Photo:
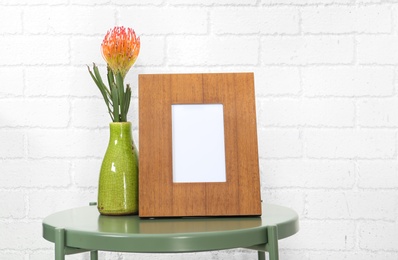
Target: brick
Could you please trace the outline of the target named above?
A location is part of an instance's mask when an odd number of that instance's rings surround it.
[[[197,0],[193,2],[194,1],[180,0],[169,0],[167,1],[169,4],[178,5],[195,5],[214,6],[221,6],[226,5],[231,6],[252,5],[256,5],[256,0]]]
[[[301,1],[293,0],[261,0],[261,3],[265,5],[274,5],[278,4],[289,5],[304,5],[325,4],[352,4],[352,0],[299,0]]]
[[[2,199],[2,201],[0,213],[0,218],[11,218],[15,219],[22,218],[25,216],[25,194],[19,191],[0,191],[0,196]],[[3,166],[2,169],[2,174],[0,175],[8,175],[7,173],[3,171]]]
[[[98,65],[102,65],[106,64],[101,55],[100,47],[103,39],[103,37],[89,37],[77,36],[70,39],[71,45],[71,55],[70,53],[72,64],[77,65],[89,65],[91,66],[93,62]]]
[[[40,248],[51,248],[51,244],[45,240],[40,238],[40,234],[42,233],[42,224],[41,220],[39,221],[30,222],[22,221],[4,222],[0,222],[0,229],[2,232],[2,234],[9,234],[6,236],[0,236],[0,250],[8,249],[21,251],[24,250],[32,250]]]
[[[28,156],[31,158],[52,158],[63,157],[72,158],[89,156],[90,157],[100,157],[102,158],[106,150],[109,137],[108,131],[90,130],[59,130],[54,129],[52,130],[29,130],[27,134],[28,138]]]
[[[392,14],[392,22],[393,20],[392,24],[394,24],[395,24],[398,18],[398,10],[396,6],[392,6],[391,10]],[[398,28],[397,28],[393,25],[393,29],[392,33],[396,33],[398,30]],[[384,2],[395,3],[397,2],[394,0],[384,0]],[[377,1],[375,0],[373,0],[373,1]],[[368,0],[370,1],[372,1],[370,0]],[[380,1],[382,0],[378,0]]]
[[[63,210],[76,207],[83,206],[88,206],[89,203],[97,200],[97,194],[96,190],[86,191],[79,191],[63,190],[59,189],[55,191],[44,190],[31,192],[28,194],[29,198],[29,211],[28,216],[31,218],[44,218],[50,214]]]
[[[305,160],[303,161],[298,159],[296,160],[260,160],[260,163],[264,180],[262,183],[262,187],[271,188],[333,188],[348,189],[353,187],[355,183],[355,163],[348,161],[311,160]]]
[[[173,66],[178,65],[190,66],[195,65],[256,65],[258,61],[258,50],[259,46],[257,38],[247,37],[231,36],[225,37],[203,36],[187,36],[183,37],[175,36],[168,38],[167,46],[168,46],[167,54],[168,58],[168,64]]]
[[[51,250],[42,251],[44,250],[36,251],[34,251],[29,254],[29,260],[35,260],[50,259],[54,258],[54,248]],[[46,242],[49,244],[50,246],[50,242]]]
[[[386,159],[395,157],[395,145],[396,139],[394,131],[384,130],[358,130],[344,129],[328,130],[309,130],[305,132],[306,153],[309,158],[331,158],[335,159],[340,158],[352,159],[356,158],[377,159],[381,158]]]
[[[395,160],[388,161],[384,160],[380,161],[358,161],[358,173],[359,177],[358,182],[358,187],[363,188],[385,189],[398,188],[398,164]]]
[[[260,33],[263,34],[299,34],[299,17],[298,10],[287,8],[261,8],[255,7],[245,9],[241,8],[235,9],[216,9],[212,11],[210,16],[212,29],[216,34],[239,34],[239,35]]]
[[[300,81],[300,73],[298,68],[271,68],[267,66],[267,67],[256,69],[254,71],[256,96],[260,97],[272,95],[299,95],[301,90]]]
[[[139,131],[135,129],[132,131],[132,135],[133,141],[135,144],[138,150],[139,150]],[[136,127],[137,126],[133,127],[136,128]]]
[[[398,99],[392,98],[394,99],[374,99],[364,100],[358,101],[357,106],[357,123],[359,126],[372,127],[394,127],[398,126]]]
[[[0,251],[0,258],[3,259],[21,260],[26,260],[26,257],[24,252],[19,252],[11,251],[13,252],[5,251]]]
[[[0,10],[0,35],[3,34],[18,34],[22,33],[22,10],[21,8],[9,7],[5,7],[3,6]]]
[[[384,251],[398,251],[398,245],[394,238],[398,237],[398,227],[396,222],[377,221],[365,221],[359,224],[359,248],[373,251],[377,250]]]
[[[130,85],[132,93],[132,100],[138,97],[138,77],[141,73],[142,74],[148,73],[148,68],[146,68],[142,66],[134,66],[129,72],[126,76],[124,81],[125,83]],[[161,68],[163,67],[155,67],[154,66],[153,71],[152,68],[150,73],[156,73],[154,71],[159,72],[159,71],[155,71],[159,69],[161,70],[160,71],[164,71]],[[169,71],[167,68],[165,71],[167,71]]]
[[[116,5],[126,6],[147,5],[161,5],[163,2],[163,0],[149,0],[145,1],[137,0],[112,0],[112,3]],[[72,0],[78,2],[80,3],[80,0]],[[88,2],[90,2],[90,0],[85,0]]]
[[[24,135],[22,131],[16,130],[0,130],[0,142],[1,146],[0,153],[0,158],[20,158],[24,157]]]
[[[348,64],[352,62],[354,58],[354,42],[352,37],[346,36],[275,36],[267,36],[262,38],[261,46],[262,50],[261,57],[264,64],[292,64],[296,65],[321,64]]]
[[[0,126],[14,127],[18,126],[41,127],[65,127],[68,125],[69,117],[69,105],[67,99],[32,99],[28,100],[24,99],[8,99],[0,103],[0,111],[6,111],[10,108],[14,108],[12,114],[8,114],[1,119]]]
[[[282,259],[286,259],[303,260],[309,260],[308,257],[308,253],[303,251],[295,250],[284,250],[283,248],[279,248],[279,257]],[[293,237],[291,237],[289,238],[294,239],[294,235]],[[288,237],[287,239],[289,239]]]
[[[345,192],[337,191],[317,191],[313,192],[308,192],[306,199],[306,217],[313,219],[364,219],[368,220],[372,219],[377,220],[395,220],[395,206],[398,201],[398,196],[393,192],[371,191],[365,191],[353,192],[349,191]]]
[[[112,27],[109,26],[115,24],[115,12],[113,9],[106,7],[86,7],[64,6],[59,7],[38,6],[27,8],[24,12],[24,28],[28,33],[37,34],[41,34],[45,33],[50,34],[81,34],[90,35],[101,34],[105,35],[107,31]],[[96,18],[101,17],[101,20]]]
[[[132,98],[131,101],[129,111],[127,115],[127,121],[131,122],[132,126],[133,136],[134,141],[137,142],[138,140],[138,138],[134,137],[134,131],[138,130],[138,124],[139,126],[138,117],[138,108],[139,102],[138,98]]]
[[[372,64],[389,65],[393,65],[398,64],[398,36],[384,35],[380,35],[376,36],[357,36],[357,62],[360,64]]]
[[[1,4],[8,5],[17,5],[15,6],[22,5],[27,5],[27,4],[31,6],[48,4],[49,5],[54,5],[67,4],[68,2],[68,0],[2,0]]]
[[[302,10],[302,27],[304,33],[330,33],[334,34],[357,33],[390,33],[392,28],[391,27],[392,21],[390,8],[384,6],[344,7],[327,7],[306,8]]]
[[[18,187],[31,188],[60,187],[65,187],[71,184],[69,172],[70,167],[68,161],[64,160],[5,160],[1,162],[2,175],[0,173],[0,188],[16,188]]]
[[[91,187],[98,187],[98,181],[100,169],[102,163],[102,159],[94,159],[92,160],[75,160],[73,163],[72,173],[74,177],[74,183],[79,187],[86,187],[84,188]]]
[[[110,0],[97,0],[94,2],[90,0],[72,0],[69,2],[73,5],[82,6],[93,6],[109,4],[112,1]],[[114,0],[113,2],[115,2]]]
[[[355,106],[353,102],[349,100],[335,99],[302,99],[273,98],[271,99],[260,99],[257,105],[261,107],[258,115],[258,123],[260,127],[275,126],[293,126],[332,127],[347,127],[354,126]]]
[[[3,82],[11,83],[12,81],[12,87],[1,87],[0,90],[0,97],[13,96],[19,96],[23,95],[24,87],[24,83],[23,72],[22,68],[16,67],[2,67],[4,68],[0,68],[0,74],[2,78]]]
[[[150,35],[184,34],[203,34],[207,33],[207,10],[196,8],[171,8],[167,7],[163,8],[156,8],[148,8],[136,9],[124,8],[120,10],[121,23],[127,25],[131,24],[138,33],[144,33]],[[154,17],[160,22],[153,22]]]
[[[262,194],[262,199],[263,203],[266,203],[282,205],[288,207],[292,209],[300,215],[298,216],[303,216],[305,205],[305,194],[298,190],[294,190],[290,189],[288,190],[263,190],[261,194]],[[263,211],[264,211],[268,210],[266,206],[264,206]]]
[[[303,150],[302,146],[303,144],[302,139],[298,130],[285,130],[272,129],[268,130],[259,130],[258,135],[258,142],[259,158],[299,158],[303,156]]]
[[[300,220],[300,231],[296,234],[288,239],[281,240],[279,244],[280,248],[300,250],[316,250],[320,251],[329,250],[344,250],[353,249],[355,244],[355,221],[339,220],[330,220],[326,221],[318,220]]]
[[[43,64],[50,65],[60,65],[69,63],[69,46],[67,37],[57,36],[59,37],[46,36],[40,35],[42,36],[9,36],[2,39],[2,47],[0,50],[0,65],[17,65],[21,64],[30,65],[39,65]],[[57,46],[53,48],[48,48],[48,46]]]
[[[376,259],[391,260],[396,260],[396,253],[390,252],[381,251],[379,252],[370,252],[366,249],[361,251],[345,252],[343,253],[339,251],[335,252],[336,251],[323,251],[319,252],[315,251],[313,252],[309,252],[309,260],[320,260],[318,259],[327,260],[333,260],[337,259],[342,260],[372,260]]]
[[[304,93],[307,96],[325,96],[348,97],[385,96],[391,96],[394,92],[394,68],[390,67],[362,67],[339,66],[335,67],[307,67],[302,69],[302,81]]]
[[[165,50],[165,42],[164,37],[151,36],[147,36],[143,35],[144,36],[140,36],[141,45],[140,49],[140,53],[136,62],[135,67],[140,66],[158,66],[163,65],[166,59]],[[129,74],[135,73],[136,68],[133,67],[130,71]],[[133,81],[137,83],[137,80]],[[126,83],[128,82],[130,81],[126,81]]]
[[[71,67],[27,67],[25,70],[25,78],[26,84],[25,91],[25,95],[29,97],[39,97],[43,96],[50,97],[63,97],[67,96],[78,97],[96,97],[100,98],[101,96],[100,92],[89,74],[86,67],[79,67],[75,68]],[[106,68],[100,67],[101,75],[106,79]],[[88,61],[87,64],[92,65]]]
[[[102,97],[101,99],[75,99],[72,103],[71,122],[72,126],[77,127],[93,128],[104,127],[108,126],[110,121],[112,121],[107,108],[105,102]]]

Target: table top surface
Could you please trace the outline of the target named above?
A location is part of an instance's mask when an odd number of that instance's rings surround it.
[[[276,226],[278,230],[278,240],[295,234],[298,230],[298,216],[296,212],[288,208],[276,205],[264,204],[262,217],[199,217],[142,219],[137,216],[108,216],[100,215],[95,206],[80,207],[54,213],[43,220],[43,236],[47,241],[55,242],[55,234],[57,229],[65,229],[65,245],[69,247],[97,250],[129,252],[183,252],[204,251],[253,246],[267,243],[266,229],[270,226]]]

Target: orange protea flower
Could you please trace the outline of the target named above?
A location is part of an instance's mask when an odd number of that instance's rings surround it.
[[[118,27],[117,26],[110,30],[109,30],[105,36],[101,45],[101,49],[102,55],[105,60],[110,68],[115,74],[120,73],[124,79],[124,77],[135,62],[138,56],[140,49],[140,38],[136,36],[135,32],[132,28]]]

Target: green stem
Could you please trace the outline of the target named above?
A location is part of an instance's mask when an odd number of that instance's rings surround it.
[[[108,74],[107,72],[108,85],[111,86],[115,83],[113,71],[111,70],[109,66],[107,66],[107,70]],[[108,90],[109,97],[111,97],[111,94]]]
[[[126,86],[126,90],[124,90],[124,76],[120,73],[115,73],[107,66],[107,77],[109,88],[105,85],[101,77],[97,66],[93,63],[93,71],[87,66],[91,77],[99,89],[107,106],[109,113],[113,122],[127,122],[127,116],[130,104],[131,96],[131,89],[129,85]]]
[[[118,95],[118,86],[117,88],[116,84],[112,84],[114,85],[111,88],[111,92],[113,103],[113,122],[120,122],[119,104]]]
[[[125,100],[124,95],[125,97],[124,88],[124,81],[122,76],[121,73],[118,73],[114,76],[116,76],[116,84],[118,89],[118,93],[120,109],[120,121],[124,122],[127,121],[126,118],[124,111],[125,111]]]

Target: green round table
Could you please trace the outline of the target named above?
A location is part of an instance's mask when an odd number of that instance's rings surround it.
[[[264,204],[262,217],[237,217],[163,218],[147,219],[136,216],[104,216],[99,214],[95,206],[90,206],[71,209],[55,213],[43,219],[43,236],[46,240],[55,243],[55,260],[65,260],[65,255],[90,251],[91,260],[98,260],[98,251],[132,252],[139,253],[174,253],[208,251],[238,248],[248,248],[258,251],[258,260],[265,260],[265,252],[269,252],[270,260],[278,260],[278,240],[291,236],[298,231],[298,214],[291,209],[276,205]]]

